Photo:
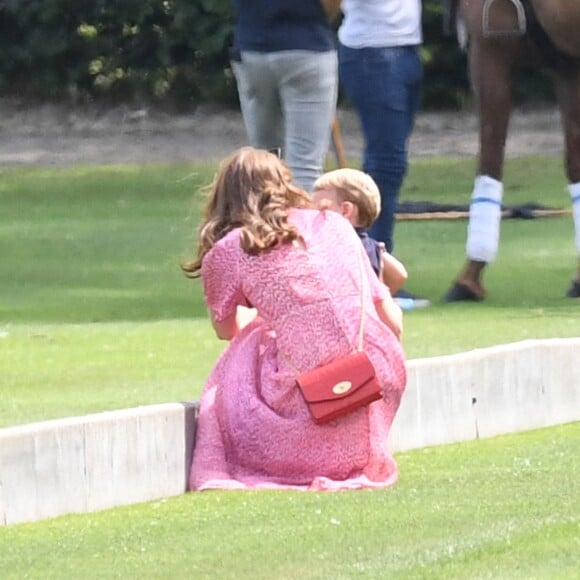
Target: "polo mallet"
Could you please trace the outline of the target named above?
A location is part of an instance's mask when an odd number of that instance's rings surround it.
[[[343,139],[339,121],[336,115],[333,120],[331,131],[331,137],[332,143],[336,158],[337,163],[339,168],[343,168],[347,167],[347,162]]]

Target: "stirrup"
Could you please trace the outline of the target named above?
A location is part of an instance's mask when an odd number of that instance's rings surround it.
[[[485,38],[507,36],[522,36],[526,34],[527,24],[525,10],[521,0],[502,0],[509,2],[515,9],[517,17],[517,28],[503,29],[498,28],[494,29],[490,28],[489,19],[491,7],[498,0],[485,0],[483,7],[483,34]]]

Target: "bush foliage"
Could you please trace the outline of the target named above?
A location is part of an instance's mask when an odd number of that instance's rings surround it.
[[[237,96],[228,60],[228,51],[232,37],[232,20],[230,0],[53,0],[0,0],[0,90],[3,95],[79,101],[103,99],[131,102],[155,101],[189,107],[205,101],[234,104]],[[429,106],[460,106],[469,95],[465,55],[459,50],[454,39],[444,36],[442,30],[442,8],[439,0],[423,0],[423,23],[425,42],[422,49],[425,66],[425,88],[424,105]]]
[[[78,0],[4,0],[0,6],[0,87],[3,93],[38,97],[83,99],[101,97],[127,99],[173,99],[183,102],[225,98],[228,89],[227,50],[231,35],[230,0]]]

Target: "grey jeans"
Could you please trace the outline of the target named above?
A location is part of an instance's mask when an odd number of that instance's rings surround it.
[[[310,193],[314,181],[323,171],[330,140],[330,131],[336,108],[338,80],[336,51],[320,52],[297,50],[269,53],[242,52],[240,61],[232,61],[232,67],[237,83],[243,117],[250,143],[254,147],[268,149],[282,147],[284,159],[292,171],[295,183]]]

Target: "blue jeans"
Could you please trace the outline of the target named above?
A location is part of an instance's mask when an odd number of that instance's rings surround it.
[[[393,248],[393,231],[398,197],[408,167],[408,141],[421,100],[422,66],[417,47],[413,46],[384,48],[367,48],[355,49],[339,45],[339,69],[340,79],[346,95],[355,107],[360,121],[365,143],[363,170],[374,178],[381,192],[382,207],[380,215],[368,232],[370,236],[384,243],[390,253]]]
[[[332,122],[335,114],[338,86],[338,67],[336,51],[319,52],[300,50],[290,50],[270,53],[242,52],[240,61],[231,62],[236,79],[242,112],[249,140],[252,146],[265,149],[282,148],[285,161],[291,170],[295,183],[310,193],[314,182],[322,173],[329,146]]]

